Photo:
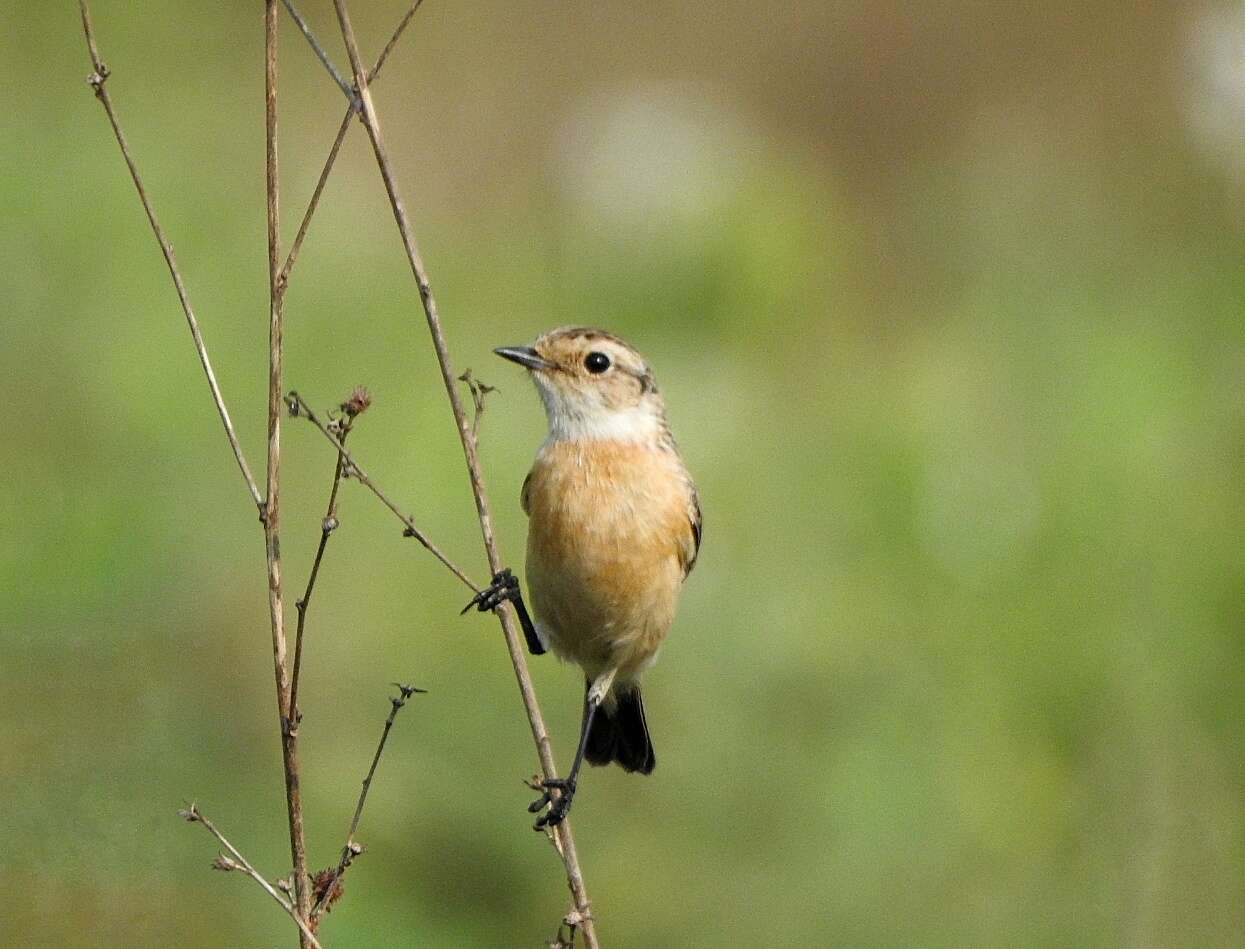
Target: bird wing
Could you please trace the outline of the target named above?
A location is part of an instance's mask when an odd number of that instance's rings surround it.
[[[679,550],[685,577],[691,572],[697,559],[702,537],[702,526],[703,520],[699,502],[698,493],[692,488],[688,503],[687,511],[689,532],[682,540]]]
[[[530,516],[530,489],[534,468],[528,472],[523,483],[521,491],[521,506],[524,513]]]

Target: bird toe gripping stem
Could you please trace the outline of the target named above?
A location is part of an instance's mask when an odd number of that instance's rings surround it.
[[[556,778],[542,781],[534,787],[542,791],[541,796],[528,806],[529,813],[536,813],[548,806],[549,810],[539,816],[532,827],[537,831],[560,824],[565,818],[570,808],[574,796],[576,784],[575,779],[565,778]],[[561,794],[555,799],[552,793],[555,789]]]
[[[495,574],[490,585],[481,590],[469,601],[459,615],[465,614],[474,607],[481,612],[495,611],[504,602],[509,601],[514,605],[529,651],[533,655],[542,655],[546,650],[537,633],[533,622],[523,600],[518,579],[510,568],[504,568]]]
[[[505,568],[495,574],[490,585],[479,591],[467,604],[462,610],[460,615],[467,613],[474,607],[481,612],[488,612],[496,609],[504,601],[520,598],[519,582],[510,568]]]

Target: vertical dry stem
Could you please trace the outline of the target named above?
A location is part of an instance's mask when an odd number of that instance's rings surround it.
[[[259,508],[264,526],[275,668],[295,881],[298,898],[294,914],[300,927],[300,944],[305,948],[318,945],[306,925],[308,907],[305,852],[299,784],[296,737],[286,734],[289,689],[280,577],[280,555],[278,525],[281,395],[281,297],[274,291],[270,296],[270,386],[268,412],[267,498],[262,497],[242,450],[218,384],[207,350],[171,245],[157,219],[106,88],[109,71],[99,53],[86,0],[78,1],[93,68],[89,81],[104,108],[154,234],[160,246],[185,315],[211,394],[250,496]],[[270,285],[275,288],[277,250],[276,81],[276,0],[268,0],[265,20],[267,147],[267,175]]]
[[[465,456],[480,527],[491,572],[497,573],[503,566],[495,539],[489,505],[470,422],[461,402],[437,307],[426,271],[388,159],[345,0],[334,1],[362,106],[362,119],[368,132],[408,259],[417,283],[427,323]],[[523,651],[523,641],[511,606],[505,603],[498,613],[544,775],[549,780],[557,775],[549,738],[531,681]],[[587,949],[596,949],[599,945],[569,821],[563,821],[554,831],[576,909],[582,919],[582,931]]]
[[[343,474],[344,458],[338,453],[327,510],[322,522],[320,539],[303,596],[296,601],[297,619],[295,639],[295,653],[293,665],[288,714],[290,730],[296,733],[300,716],[298,704],[301,664],[305,635],[307,613],[329,539],[338,526],[336,515],[338,494]],[[343,443],[349,432],[349,428],[343,428],[341,436]]]
[[[277,0],[266,0],[265,21],[266,180],[270,314],[267,485],[263,518],[275,676],[293,870],[294,905],[301,920],[309,919],[310,898],[301,795],[297,729],[294,722],[284,620],[279,529],[280,497],[280,435],[282,411],[283,353],[283,292],[277,281],[280,266],[279,245],[279,185],[277,151]],[[305,948],[310,944],[300,928],[300,944]]]
[[[340,486],[346,471],[346,457],[339,451],[336,461],[326,512],[321,523],[321,535],[303,596],[296,601],[297,619],[289,708],[290,729],[296,733],[301,716],[298,705],[301,665],[305,636],[307,614],[329,539],[339,526],[337,515]],[[348,399],[341,404],[342,415],[337,419],[336,427],[343,447],[355,421],[370,406],[371,396],[364,387],[356,387]]]
[[[266,182],[270,300],[268,436],[266,497],[262,497],[243,453],[217,381],[170,244],[156,218],[105,86],[110,72],[100,57],[85,0],[79,0],[83,25],[93,67],[89,81],[104,108],[171,275],[220,418],[251,497],[260,510],[264,528],[273,650],[294,873],[295,904],[290,910],[300,928],[300,943],[304,948],[318,946],[308,927],[310,902],[299,775],[298,751],[284,621],[279,530],[283,301],[288,276],[344,134],[345,120],[284,268],[279,266],[279,185],[277,155],[277,0],[265,0]],[[369,75],[362,67],[344,0],[334,0],[354,72],[364,124],[369,134],[409,261],[418,284],[425,315],[463,447],[490,569],[495,572],[502,568],[478,460],[474,434],[459,397],[437,309],[419,252],[388,162],[368,86],[422,1],[413,2]],[[545,777],[557,776],[549,740],[530,680],[513,611],[505,604],[499,616]],[[554,842],[563,860],[576,908],[575,913],[588,949],[599,947],[568,821],[555,830]],[[409,531],[442,559],[473,590],[475,586],[405,519]]]

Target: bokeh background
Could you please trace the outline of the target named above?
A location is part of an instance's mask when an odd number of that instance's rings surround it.
[[[574,812],[577,838],[605,946],[1225,947],[1245,945],[1245,507],[1245,7],[1201,0],[994,2],[453,3],[429,0],[376,87],[376,99],[459,365],[499,388],[483,420],[483,454],[506,559],[521,566],[525,523],[516,498],[544,420],[522,373],[489,353],[565,321],[602,324],[636,341],[654,365],[704,502],[706,545],[646,697],[661,766],[650,780],[593,770]],[[211,872],[213,840],[174,815],[191,798],[271,877],[288,867],[260,531],[216,419],[168,278],[86,76],[89,65],[74,5],[6,5],[1,15],[0,281],[4,483],[0,537],[0,818],[5,844],[0,944],[33,946],[291,946],[290,922],[247,880]],[[559,864],[524,812],[535,756],[495,622],[457,616],[465,591],[356,485],[348,485],[310,620],[303,697],[304,786],[313,863],[335,859],[396,678],[428,688],[399,718],[358,836],[368,847],[322,932],[328,946],[541,946],[568,905]],[[183,269],[250,459],[262,467],[266,331],[260,4],[98,1],[92,6],[115,101]],[[411,281],[363,132],[353,128],[288,295],[288,382],[324,409],[365,383],[376,401],[351,440],[366,468],[476,577],[486,573],[463,464]],[[281,147],[288,242],[341,115],[342,98],[283,17]],[[288,425],[284,549],[291,591],[305,580],[334,459],[319,434]],[[580,711],[577,674],[547,659],[532,669],[561,760],[568,758]],[[359,0],[351,8],[369,61],[406,5]],[[303,12],[345,66],[330,4],[306,0]]]

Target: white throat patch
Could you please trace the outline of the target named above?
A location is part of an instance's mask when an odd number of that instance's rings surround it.
[[[549,426],[549,441],[597,441],[654,442],[659,439],[663,428],[661,416],[647,399],[623,409],[610,408],[594,402],[578,402],[572,405],[557,392],[538,384],[537,388],[545,405]]]

